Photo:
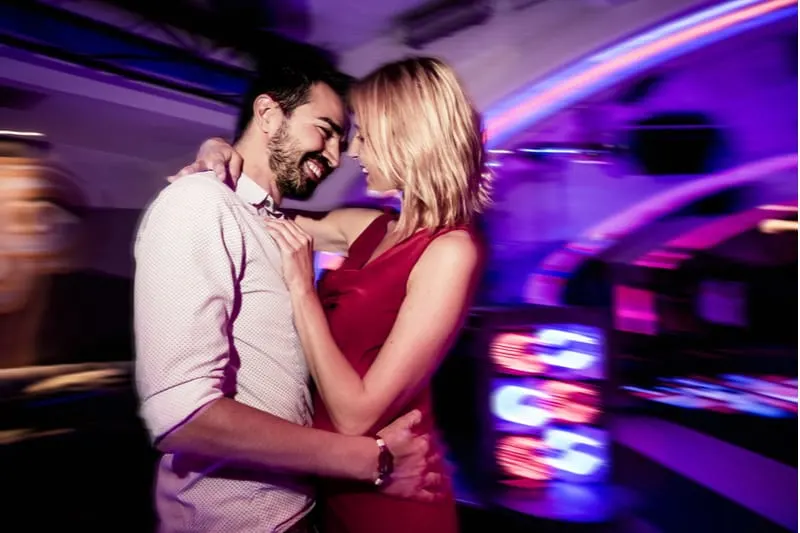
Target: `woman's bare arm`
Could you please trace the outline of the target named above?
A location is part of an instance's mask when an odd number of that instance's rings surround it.
[[[338,431],[352,435],[364,434],[382,418],[394,416],[428,383],[456,337],[473,295],[480,263],[478,247],[466,232],[456,231],[438,238],[431,243],[414,268],[408,282],[407,294],[390,335],[367,374],[362,379],[353,368],[336,344],[329,327],[320,301],[313,290],[291,290],[295,313],[295,322],[317,387]]]
[[[342,208],[330,212],[321,217],[314,217],[298,212],[295,221],[302,229],[312,237],[315,251],[322,251],[342,254],[346,255],[350,247],[355,240],[371,222],[381,214],[380,210],[365,208]]]

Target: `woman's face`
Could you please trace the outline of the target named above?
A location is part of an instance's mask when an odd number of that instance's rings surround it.
[[[377,193],[387,193],[396,190],[396,186],[391,183],[390,180],[381,174],[376,164],[376,155],[370,144],[365,139],[366,135],[359,127],[358,117],[356,117],[354,127],[354,135],[350,144],[349,155],[358,161],[362,168],[365,178],[368,190]]]

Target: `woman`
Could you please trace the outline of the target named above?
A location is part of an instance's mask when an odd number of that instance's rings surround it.
[[[282,250],[285,279],[291,294],[297,327],[316,386],[314,425],[321,428],[349,434],[370,434],[403,413],[417,407],[423,414],[423,428],[434,428],[430,391],[431,379],[456,336],[472,297],[480,269],[481,251],[472,228],[475,216],[488,204],[488,177],[483,175],[483,156],[479,117],[453,71],[441,61],[417,57],[382,66],[356,85],[350,97],[357,129],[349,152],[363,167],[368,187],[378,193],[401,192],[403,208],[399,214],[365,209],[334,210],[324,218],[268,219],[266,225]],[[324,532],[419,532],[454,533],[458,530],[452,493],[437,503],[421,503],[390,498],[370,489],[341,482],[325,482],[320,491],[322,526]],[[347,255],[339,269],[326,273],[315,291],[312,248]],[[229,163],[235,155],[228,145],[211,144],[211,153],[200,154],[200,160]]]

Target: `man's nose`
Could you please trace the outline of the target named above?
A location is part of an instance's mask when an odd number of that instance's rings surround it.
[[[340,162],[341,150],[340,146],[338,142],[334,143],[329,143],[325,150],[323,155],[327,160],[329,165],[332,170],[338,168]]]

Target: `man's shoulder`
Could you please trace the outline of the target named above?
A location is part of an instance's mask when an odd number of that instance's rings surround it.
[[[166,187],[155,197],[142,214],[137,233],[137,242],[148,228],[155,225],[160,228],[159,232],[185,233],[194,231],[198,228],[206,227],[213,221],[219,221],[221,217],[227,218],[234,213],[237,200],[236,194],[226,185],[218,180],[212,172],[203,172],[182,177]]]
[[[212,171],[207,171],[181,177],[162,190],[154,200],[153,204],[164,203],[172,205],[186,204],[196,208],[201,206],[208,208],[216,205],[220,207],[231,205],[236,196],[234,191],[218,179]]]

